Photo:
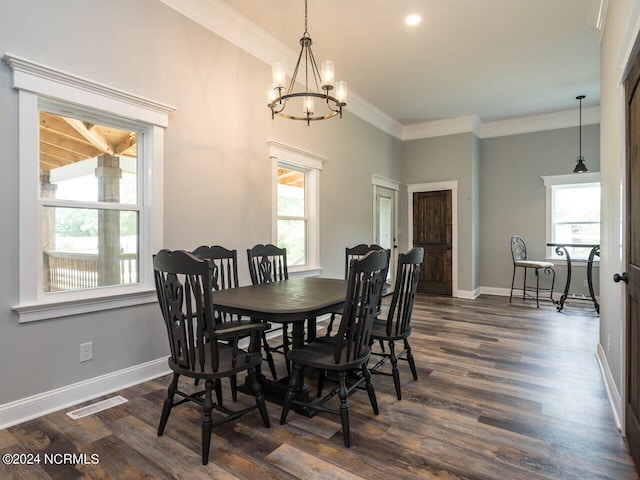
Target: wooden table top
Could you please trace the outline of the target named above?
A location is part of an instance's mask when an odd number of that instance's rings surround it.
[[[346,280],[311,277],[303,277],[265,284],[246,286],[214,292],[213,300],[216,308],[228,312],[275,322],[289,322],[300,321],[334,311],[341,307],[346,297],[347,284]]]

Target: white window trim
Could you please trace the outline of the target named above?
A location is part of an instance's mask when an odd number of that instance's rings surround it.
[[[175,108],[119,90],[7,53],[3,58],[13,71],[13,88],[18,90],[19,116],[19,305],[12,307],[19,315],[20,323],[155,302],[151,253],[161,248],[163,243],[163,175],[164,129],[168,124],[168,116]],[[141,173],[146,176],[144,183],[150,187],[142,190],[145,215],[141,215],[141,231],[147,232],[145,245],[140,247],[140,284],[92,289],[80,292],[67,292],[45,296],[38,282],[41,267],[40,222],[38,171],[39,102],[44,99],[48,102],[63,102],[94,111],[103,111],[106,118],[110,116],[131,120],[145,125],[143,149],[145,158]]]
[[[552,243],[552,204],[553,186],[562,185],[575,185],[589,183],[601,183],[601,176],[600,172],[586,172],[588,173],[567,174],[563,175],[545,176],[541,177],[546,188],[546,243]],[[564,265],[567,261],[562,257],[554,256],[555,247],[547,247],[545,260],[549,261],[557,265]],[[581,267],[586,267],[588,262],[582,259],[572,259],[572,266]],[[594,266],[599,266],[599,260],[594,260]]]
[[[319,274],[321,270],[320,263],[319,227],[320,223],[320,172],[326,157],[275,141],[268,141],[269,151],[269,156],[271,160],[272,178],[272,243],[277,245],[277,171],[279,165],[289,166],[295,169],[303,169],[306,174],[307,183],[305,187],[305,194],[307,226],[307,265],[300,267],[289,267],[288,271],[295,276],[302,276]]]

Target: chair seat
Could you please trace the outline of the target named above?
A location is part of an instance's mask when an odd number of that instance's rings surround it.
[[[553,268],[554,264],[550,262],[540,261],[522,260],[514,262],[516,266],[520,267],[533,268],[539,269],[542,268]]]
[[[311,343],[306,345],[302,349],[290,350],[287,354],[287,359],[295,363],[298,363],[316,368],[333,371],[350,370],[348,369],[360,368],[370,354],[370,350],[366,347],[361,357],[351,362],[336,364],[334,358],[335,346],[335,342],[327,338],[323,340],[319,339]],[[342,353],[341,358],[346,358],[346,346]]]
[[[238,349],[234,366],[233,347],[222,343],[218,343],[219,359],[219,364],[218,371],[213,372],[211,366],[211,351],[208,344],[205,347],[205,352],[204,371],[200,371],[198,363],[198,349],[196,349],[196,355],[195,355],[197,367],[195,372],[187,368],[181,366],[172,361],[171,357],[169,357],[168,364],[172,370],[181,375],[193,378],[221,378],[228,377],[240,371],[243,371],[261,364],[262,358],[260,353],[248,353],[244,350]]]
[[[387,335],[387,320],[376,319],[373,323],[371,335],[371,339],[378,340],[380,339],[385,340],[398,340],[408,338],[411,332],[411,326],[407,327],[403,333],[396,335]]]

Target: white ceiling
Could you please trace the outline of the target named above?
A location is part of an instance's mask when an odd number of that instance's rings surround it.
[[[601,0],[309,0],[308,30],[313,42],[314,53],[319,63],[327,58],[335,61],[336,80],[348,80],[350,95],[354,93],[404,126],[450,118],[477,115],[483,123],[578,108],[577,95],[584,94],[583,107],[599,105],[599,48],[600,32],[597,27]],[[304,30],[304,0],[222,0],[228,5],[297,55],[300,38]],[[404,19],[408,13],[419,13],[423,20],[417,27],[406,27]],[[289,63],[291,55],[281,61]]]

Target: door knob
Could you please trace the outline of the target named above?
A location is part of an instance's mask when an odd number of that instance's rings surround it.
[[[619,273],[614,274],[613,278],[614,282],[618,283],[621,281],[628,284],[628,280],[629,280],[627,272],[625,272],[621,275],[617,274]]]

